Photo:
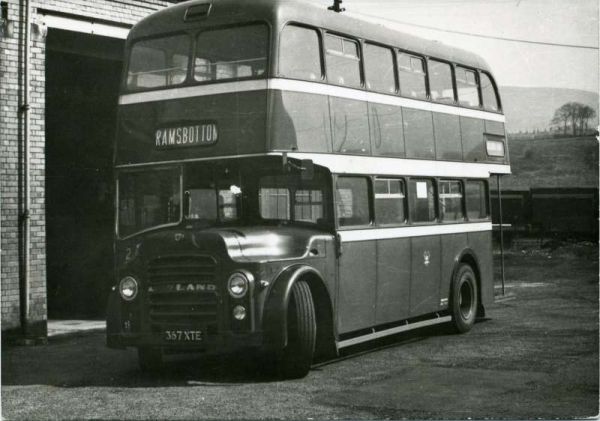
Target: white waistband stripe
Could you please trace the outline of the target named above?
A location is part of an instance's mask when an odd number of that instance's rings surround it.
[[[491,222],[482,222],[480,223],[462,223],[439,225],[411,226],[388,228],[376,228],[338,231],[342,242],[351,242],[380,240],[423,236],[452,234],[491,231],[492,227]]]
[[[287,157],[299,159],[310,159],[316,164],[328,168],[331,172],[341,174],[392,175],[443,177],[487,178],[492,174],[511,174],[510,165],[467,162],[459,162],[396,158],[361,156],[337,154],[325,154],[290,152]],[[270,155],[281,155],[281,152],[274,152]]]
[[[124,105],[165,100],[177,99],[240,92],[247,92],[259,90],[276,90],[297,92],[359,100],[374,103],[398,106],[429,111],[501,122],[505,122],[504,115],[496,113],[464,108],[452,105],[447,105],[425,101],[421,101],[393,95],[388,95],[321,83],[277,78],[272,79],[226,82],[178,88],[172,88],[160,90],[122,95],[119,100],[119,105]]]

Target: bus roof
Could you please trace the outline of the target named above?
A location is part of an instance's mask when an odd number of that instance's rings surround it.
[[[129,40],[165,33],[193,30],[200,28],[254,21],[267,21],[275,28],[280,28],[288,22],[295,22],[317,27],[349,36],[387,45],[420,54],[488,71],[489,67],[481,57],[471,52],[414,36],[393,28],[343,13],[337,13],[327,10],[325,6],[302,0],[195,0],[174,5],[150,15],[142,20],[131,29]],[[184,22],[186,11],[192,6],[211,3],[212,7],[208,19]]]

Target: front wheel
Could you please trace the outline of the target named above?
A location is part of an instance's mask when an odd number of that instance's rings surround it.
[[[476,277],[471,266],[465,264],[461,264],[455,274],[453,280],[451,290],[451,311],[453,328],[459,333],[463,333],[469,331],[475,322],[478,305],[478,293]]]
[[[287,331],[288,339],[287,346],[283,349],[278,362],[279,374],[285,378],[300,378],[308,375],[313,358],[315,348],[316,336],[316,318],[314,305],[310,288],[305,281],[298,281],[292,287],[290,301],[288,305],[287,322]]]

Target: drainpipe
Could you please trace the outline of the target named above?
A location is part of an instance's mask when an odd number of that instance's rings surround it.
[[[30,332],[29,320],[30,308],[30,211],[30,111],[30,71],[31,15],[30,0],[23,0],[23,6],[25,9],[25,20],[21,38],[24,40],[23,57],[23,86],[22,103],[20,107],[23,124],[22,129],[23,151],[23,194],[24,200],[21,218],[23,244],[21,286],[20,284],[21,298],[21,326],[23,335],[26,340]]]

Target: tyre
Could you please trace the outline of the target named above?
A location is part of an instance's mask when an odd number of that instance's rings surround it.
[[[287,322],[287,327],[288,343],[281,353],[278,363],[278,369],[280,376],[287,379],[304,377],[308,374],[313,358],[315,348],[316,336],[316,320],[314,304],[309,286],[305,281],[298,281],[292,287],[290,301],[288,305]]]
[[[453,329],[460,333],[464,333],[470,330],[474,324],[476,317],[478,305],[478,293],[476,276],[470,265],[466,264],[461,264],[455,274],[453,280],[451,288],[451,312]]]
[[[144,347],[138,347],[138,361],[139,367],[142,372],[149,373],[154,373],[159,371],[163,368],[162,351],[160,348]]]

